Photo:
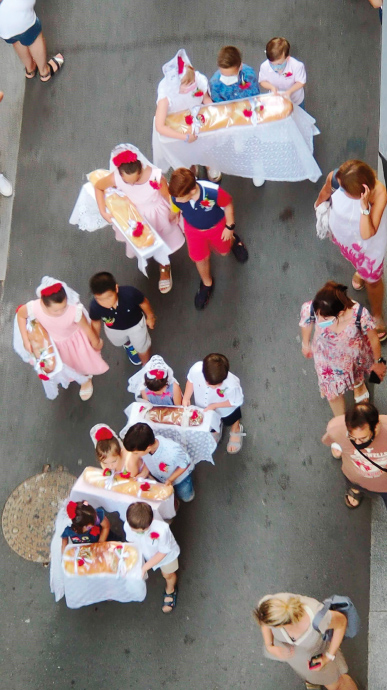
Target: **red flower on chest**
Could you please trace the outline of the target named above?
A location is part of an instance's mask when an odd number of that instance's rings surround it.
[[[288,72],[284,73],[285,78],[286,77],[289,77],[293,75],[293,73],[291,72]]]
[[[200,204],[201,206],[206,207],[210,207],[211,205],[210,201],[206,199],[200,202]]]
[[[167,472],[168,468],[168,465],[166,463],[162,462],[159,463],[159,468],[161,472]]]
[[[217,393],[219,397],[224,398],[224,390],[226,389],[218,389],[220,388],[216,389],[216,393]]]
[[[243,82],[239,84],[239,88],[242,90],[246,90],[247,89],[251,86],[251,82]]]
[[[155,180],[150,180],[149,183],[152,188],[156,190],[159,190],[161,188],[161,184],[159,183]]]

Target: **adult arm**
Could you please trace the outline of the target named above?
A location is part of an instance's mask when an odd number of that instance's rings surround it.
[[[279,647],[274,645],[274,638],[270,627],[265,625],[261,625],[261,630],[264,642],[266,648],[269,653],[275,656],[279,659],[285,659],[289,658],[294,655],[294,651],[292,648],[284,647]]]
[[[315,203],[315,208],[316,208],[323,202],[329,200],[332,194],[332,183],[333,171],[331,171],[328,175],[325,183],[319,194],[319,195]]]
[[[363,210],[370,209],[369,215],[360,214],[360,236],[365,240],[370,238],[377,233],[381,219],[387,203],[387,193],[383,184],[378,182],[373,195],[374,198],[372,203],[370,203],[371,192],[367,185],[363,185],[364,191],[361,196],[360,205]]]
[[[155,117],[155,124],[156,130],[159,134],[170,138],[177,139],[183,141],[187,141],[187,143],[191,143],[197,139],[196,135],[192,133],[188,135],[188,139],[186,134],[178,132],[173,129],[165,124],[167,116],[169,103],[166,97],[159,100],[157,104],[156,112]]]
[[[311,358],[312,356],[311,344],[311,340],[313,329],[313,323],[301,327],[302,349],[302,354],[307,358]]]
[[[183,406],[187,407],[188,406],[190,405],[193,392],[193,384],[189,381],[187,380],[184,394],[182,402]]]
[[[19,307],[17,314],[17,320],[22,339],[24,347],[28,352],[32,354],[32,346],[28,338],[27,329],[27,324],[28,312],[26,304]]]
[[[347,619],[345,615],[337,611],[331,611],[331,622],[328,628],[333,630],[332,638],[327,652],[332,656],[336,656],[344,636],[347,626]],[[332,661],[327,657],[325,652],[321,658],[321,664],[313,669],[317,671],[321,669]]]
[[[372,348],[374,359],[374,363],[371,370],[375,372],[380,379],[383,380],[385,376],[386,372],[386,365],[382,363],[378,363],[378,360],[381,356],[381,344],[376,330],[372,329],[367,331],[367,336],[370,342]]]
[[[86,335],[92,347],[97,351],[101,350],[103,345],[102,339],[96,334],[83,313],[79,323],[78,321],[80,327]]]
[[[149,301],[146,297],[143,302],[139,305],[143,312],[144,312],[146,319],[146,323],[149,328],[153,330],[155,325],[156,317]]]
[[[105,516],[100,524],[101,530],[98,542],[106,542],[110,529],[110,523],[109,521]]]
[[[114,173],[110,173],[109,175],[97,181],[94,187],[96,199],[99,210],[100,213],[105,220],[110,223],[112,222],[112,215],[106,210],[105,199],[105,190],[111,187],[115,187]]]

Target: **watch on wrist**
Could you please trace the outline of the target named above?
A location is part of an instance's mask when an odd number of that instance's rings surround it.
[[[386,360],[382,357],[381,357],[374,363],[381,363],[386,364]]]
[[[336,657],[328,652],[325,652],[325,656],[331,661],[334,661]]]
[[[366,216],[370,215],[370,206],[369,204],[367,209],[362,209],[361,207],[361,213],[362,215],[366,215]]]
[[[225,227],[230,230],[234,230],[236,225],[235,222],[230,225],[227,225],[227,223]]]

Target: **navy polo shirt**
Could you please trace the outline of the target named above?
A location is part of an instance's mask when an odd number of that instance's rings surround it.
[[[135,288],[130,286],[119,286],[118,291],[118,302],[116,307],[107,308],[100,306],[94,298],[90,304],[89,314],[92,321],[98,321],[102,319],[106,326],[115,330],[126,330],[138,324],[144,315],[139,305],[144,302],[145,298],[142,292]]]
[[[100,534],[96,535],[90,534],[91,526],[86,532],[80,533],[75,532],[70,526],[66,527],[61,536],[63,538],[69,538],[75,544],[79,544],[98,543]],[[100,526],[100,524],[103,520],[105,515],[104,509],[100,507],[96,509],[97,516],[95,526]]]
[[[177,201],[175,197],[172,197],[173,204],[180,209],[184,220],[190,225],[200,230],[207,230],[211,228],[224,218],[224,207],[228,206],[232,200],[231,196],[217,184],[207,181],[197,181],[200,191],[200,195],[198,199],[182,203]]]

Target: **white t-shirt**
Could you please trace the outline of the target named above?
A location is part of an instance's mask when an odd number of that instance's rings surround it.
[[[170,563],[177,558],[180,552],[180,548],[177,543],[172,533],[168,524],[162,521],[154,519],[147,530],[142,534],[132,530],[127,521],[125,521],[124,526],[127,541],[135,544],[143,555],[146,561],[153,557],[158,552],[166,554],[165,558],[152,569],[154,570]]]
[[[286,91],[297,82],[305,84],[307,79],[305,67],[303,63],[290,56],[287,59],[287,64],[282,73],[275,72],[271,66],[269,60],[264,61],[260,67],[258,79],[259,83],[264,81],[268,81],[280,91]],[[304,89],[302,88],[291,94],[291,101],[298,105],[304,100]]]
[[[33,26],[36,20],[36,15],[34,9],[36,0],[1,0],[0,5],[0,37],[4,39],[8,39],[23,33]]]
[[[156,451],[152,454],[149,453],[143,456],[143,460],[151,474],[156,480],[164,483],[173,473],[178,468],[186,468],[186,471],[181,474],[172,484],[176,485],[183,481],[194,469],[194,464],[185,450],[180,444],[170,439],[160,436],[156,436],[159,445]]]
[[[199,361],[192,366],[188,373],[187,379],[193,384],[195,403],[198,407],[204,408],[213,403],[221,403],[226,401],[230,401],[231,407],[221,407],[216,409],[217,413],[222,417],[230,416],[236,408],[242,405],[244,400],[243,392],[240,385],[240,380],[233,374],[229,372],[227,377],[216,389],[209,386],[206,382],[202,372],[203,362]]]

